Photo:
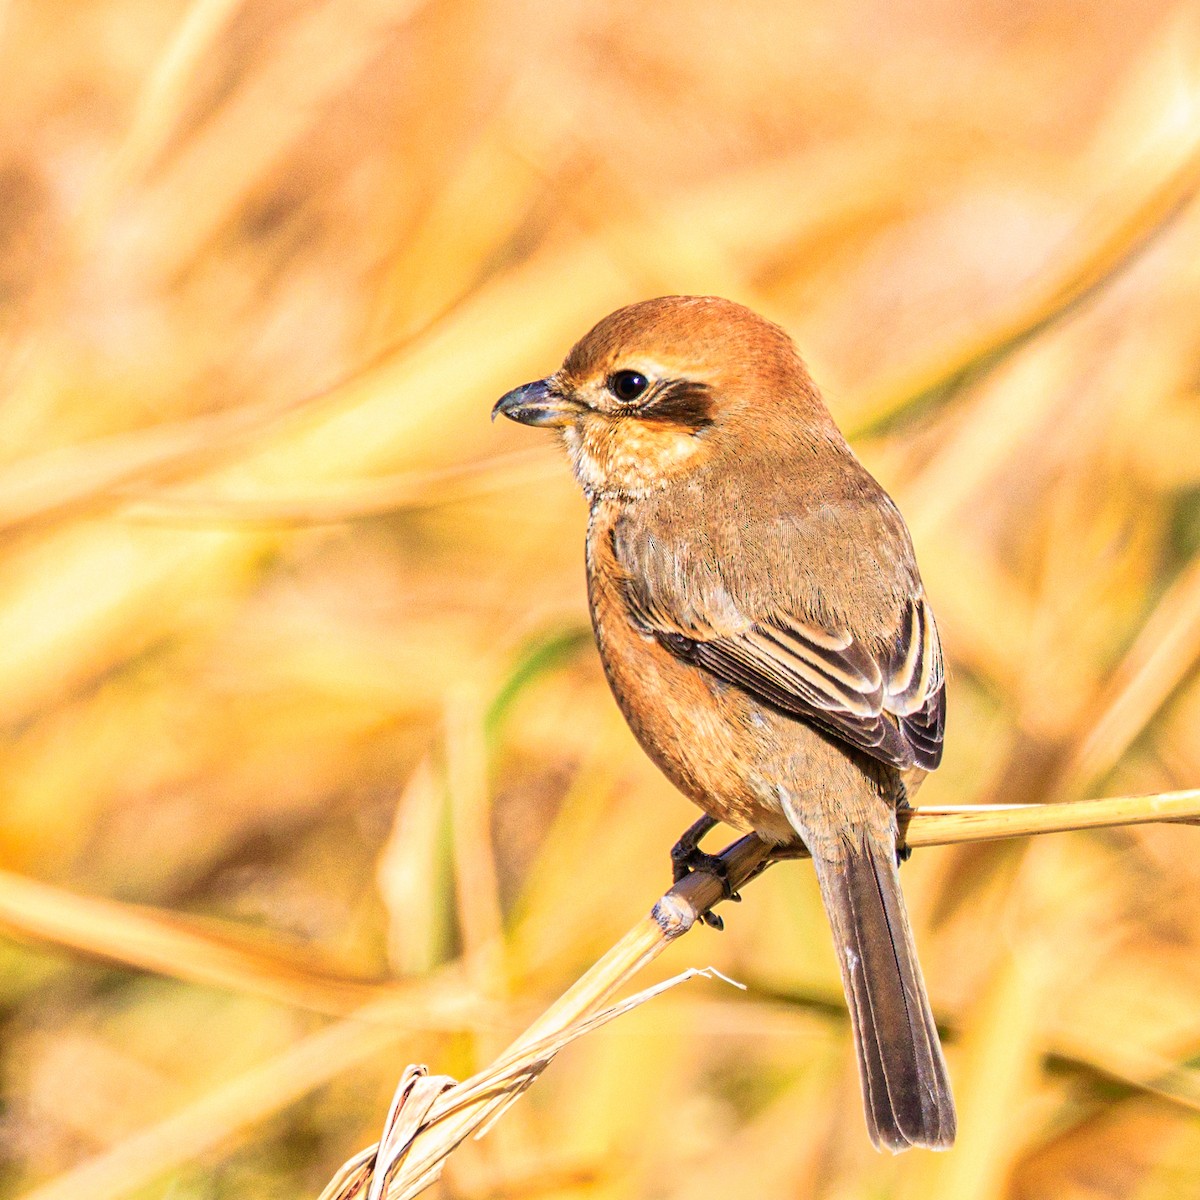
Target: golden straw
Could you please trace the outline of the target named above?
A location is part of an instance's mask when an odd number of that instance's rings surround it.
[[[353,1200],[371,1190],[389,1200],[410,1200],[437,1179],[446,1157],[472,1133],[482,1132],[526,1088],[563,1045],[593,1027],[588,1020],[608,999],[725,895],[722,883],[713,875],[697,871],[670,889],[643,918],[520,1036],[494,1065],[472,1078],[451,1086],[443,1076],[429,1082],[440,1092],[432,1101],[426,1093],[422,1118],[406,1127],[404,1143],[389,1147],[388,1162],[398,1164],[382,1189],[371,1179],[378,1146],[366,1149],[345,1163],[320,1200]],[[1062,831],[1156,822],[1180,822],[1200,818],[1200,789],[1154,795],[1040,805],[912,808],[901,815],[901,842],[910,846],[944,845]],[[720,855],[734,890],[740,889],[779,857],[799,857],[803,850],[776,855],[752,834],[734,843]],[[401,1110],[389,1114],[389,1129],[396,1129]],[[406,1073],[404,1086],[411,1086],[412,1076]]]

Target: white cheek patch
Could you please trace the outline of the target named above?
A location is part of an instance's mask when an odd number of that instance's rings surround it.
[[[619,421],[571,427],[564,430],[564,438],[579,484],[590,493],[618,493],[632,496],[645,494],[663,487],[674,473],[706,448],[704,443],[690,434],[665,430],[627,418]]]
[[[564,440],[574,473],[580,486],[587,492],[598,492],[602,489],[604,474],[600,464],[589,447],[588,440],[575,425],[564,429]]]

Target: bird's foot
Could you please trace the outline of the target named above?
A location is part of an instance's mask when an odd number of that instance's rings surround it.
[[[705,815],[692,824],[679,839],[671,851],[673,880],[676,884],[692,872],[695,857],[704,853],[698,848],[701,841],[718,823],[714,818]]]
[[[688,828],[671,851],[672,869],[674,882],[678,883],[692,873],[697,871],[711,874],[721,883],[724,899],[740,902],[741,896],[733,889],[724,860],[700,849],[700,841],[718,822],[714,819],[705,815]],[[713,929],[722,930],[724,926],[722,918],[710,910],[700,914],[700,920]]]

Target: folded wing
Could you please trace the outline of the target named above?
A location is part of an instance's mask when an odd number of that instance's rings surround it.
[[[707,622],[690,599],[687,618],[672,612],[670,602],[631,581],[626,585],[631,618],[679,657],[789,713],[805,719],[872,756],[900,768],[936,769],[941,759],[945,712],[944,671],[941,647],[931,609],[922,595],[913,596],[898,615],[894,639],[872,652],[845,630],[827,629],[780,610],[733,619],[726,605],[719,621]]]

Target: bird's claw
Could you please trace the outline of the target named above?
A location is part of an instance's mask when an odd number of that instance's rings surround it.
[[[722,885],[722,899],[740,902],[742,896],[733,889],[724,860],[716,855],[709,854],[700,849],[699,842],[717,823],[715,819],[706,816],[693,823],[671,850],[673,880],[678,883],[694,872],[703,872],[714,876]],[[700,915],[700,920],[709,927],[719,931],[724,928],[723,918],[709,909]]]

